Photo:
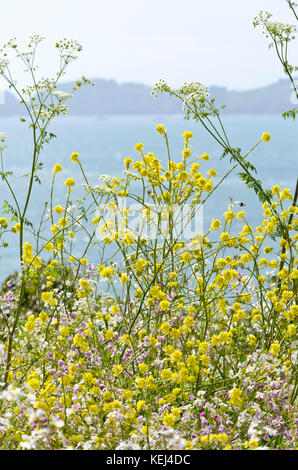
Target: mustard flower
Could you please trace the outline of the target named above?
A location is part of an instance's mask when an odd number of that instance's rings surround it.
[[[158,124],[160,125],[157,125],[156,129],[158,133],[162,135],[166,134],[166,130],[164,126],[162,124]]]
[[[187,142],[190,138],[194,137],[193,136],[192,132],[188,131],[185,131],[182,136]]]
[[[235,213],[233,211],[229,210],[230,211],[226,211],[224,214],[224,216],[225,218],[228,223],[232,222],[232,221],[235,217]]]
[[[289,188],[284,188],[281,192],[280,190],[279,196],[281,201],[283,201],[287,199],[292,200],[293,198]]]
[[[170,306],[170,302],[166,300],[162,300],[159,305],[159,307],[162,311],[166,311],[169,310]]]
[[[271,140],[271,136],[270,135],[268,132],[264,132],[262,135],[262,138],[261,139],[266,143],[267,143]]]
[[[79,153],[75,152],[71,154],[70,158],[72,162],[77,163],[79,162]]]
[[[230,240],[230,238],[231,238],[229,233],[225,232],[223,232],[220,237],[220,239],[222,242],[226,242]]]
[[[114,268],[110,266],[107,267],[102,269],[101,268],[100,275],[103,278],[111,278],[114,274]]]
[[[297,329],[296,325],[292,324],[289,324],[287,330],[289,335],[291,336],[295,336],[296,334]]]
[[[279,354],[280,350],[280,346],[278,342],[274,342],[274,344],[273,342],[270,348],[270,351],[274,356]]]
[[[192,153],[191,152],[189,148],[186,148],[182,150],[182,154],[184,159],[186,159],[190,157]]]
[[[139,372],[143,374],[145,374],[147,372],[148,368],[148,366],[144,363],[139,363],[138,366]]]
[[[235,387],[234,387],[230,393],[229,402],[230,403],[233,405],[240,407],[241,407],[243,399],[242,398],[242,392],[239,388]]]
[[[44,247],[45,250],[49,252],[52,252],[54,250],[54,246],[52,242],[47,242]]]
[[[42,311],[39,315],[38,317],[41,322],[46,323],[48,321],[48,317],[49,318],[47,313]]]
[[[55,175],[60,172],[62,171],[63,167],[58,163],[54,165],[53,170],[54,175]]]
[[[8,226],[8,222],[6,218],[0,218],[0,227],[7,228]]]
[[[58,206],[55,206],[54,210],[57,214],[61,215],[64,211],[64,208],[60,205],[56,205]]]
[[[68,190],[71,191],[71,187],[75,186],[75,182],[73,178],[67,178],[69,179],[65,180],[64,185],[67,186]]]
[[[221,226],[221,222],[217,219],[213,219],[210,226],[210,230],[218,230]]]
[[[132,163],[132,159],[128,157],[124,159],[124,164],[128,169]]]
[[[114,336],[114,334],[113,330],[109,329],[108,328],[105,332],[105,337],[107,340],[111,340]]]
[[[68,218],[64,218],[64,217],[58,220],[60,221],[58,222],[60,226],[60,227],[64,228],[67,224],[69,220]]]
[[[135,150],[141,153],[142,153],[142,152],[144,145],[141,143],[137,143],[135,146]]]
[[[48,302],[52,297],[52,293],[50,292],[46,292],[42,293],[41,297],[44,302]]]
[[[217,175],[217,173],[215,169],[210,169],[208,172],[208,176],[211,177],[216,177]]]
[[[11,227],[12,232],[14,233],[18,233],[20,231],[21,225],[20,223],[16,223],[15,225]]]
[[[93,218],[92,221],[93,225],[96,225],[94,226],[98,225],[99,221],[100,221],[100,217],[98,216],[97,216]]]

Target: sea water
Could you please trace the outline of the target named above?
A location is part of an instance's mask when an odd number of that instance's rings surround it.
[[[42,184],[35,183],[26,217],[36,226],[38,226],[45,202],[49,200],[53,164],[60,163],[63,167],[63,171],[57,175],[53,202],[64,206],[66,198],[65,178],[72,177],[76,180],[76,186],[72,195],[73,203],[83,195],[82,186],[84,182],[78,165],[70,162],[70,153],[79,152],[81,161],[91,185],[97,185],[99,176],[103,174],[117,176],[121,176],[123,169],[123,159],[128,156],[138,161],[139,155],[134,148],[136,143],[143,142],[145,153],[152,152],[166,164],[167,152],[163,138],[156,131],[156,125],[162,123],[167,129],[172,160],[180,161],[184,142],[182,134],[185,130],[193,131],[193,138],[190,142],[192,159],[206,152],[211,156],[209,162],[199,161],[203,175],[207,174],[208,169],[215,168],[218,174],[215,183],[232,167],[228,156],[221,161],[222,149],[199,124],[184,120],[182,115],[151,116],[110,116],[102,119],[95,116],[59,118],[50,130],[57,136],[42,152],[41,157],[43,168],[38,174]],[[263,132],[269,132],[273,139],[267,144],[262,142],[248,158],[258,170],[256,177],[262,181],[264,187],[269,188],[276,184],[294,190],[297,176],[298,134],[298,122],[284,121],[279,115],[225,115],[223,121],[232,147],[240,147],[243,155],[259,140]],[[17,118],[0,119],[0,131],[7,134],[7,148],[3,153],[5,170],[14,172],[10,181],[22,208],[26,196],[29,180],[25,175],[30,171],[32,152],[32,137],[28,127]],[[208,230],[208,226],[213,218],[222,218],[232,200],[244,202],[248,223],[253,226],[262,222],[262,211],[258,200],[253,191],[248,189],[238,176],[236,169],[208,200],[204,207],[204,231]],[[18,253],[18,234],[6,234],[4,238],[9,247],[0,249],[0,283],[8,275],[19,268]],[[6,200],[13,205],[13,201],[6,187],[5,182],[0,180],[0,208]],[[83,250],[83,239],[73,241],[77,253]],[[237,221],[240,230],[243,221]],[[99,262],[94,251],[95,258],[91,261]]]

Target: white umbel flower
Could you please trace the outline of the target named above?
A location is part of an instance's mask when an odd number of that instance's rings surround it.
[[[71,93],[67,93],[62,91],[55,91],[57,92],[53,92],[52,94],[57,97],[59,101],[61,101],[71,98],[73,95]]]

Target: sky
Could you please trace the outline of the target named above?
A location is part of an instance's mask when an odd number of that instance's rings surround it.
[[[217,85],[239,90],[255,88],[267,85],[283,77],[281,66],[273,50],[268,50],[268,42],[259,29],[255,29],[251,23],[260,10],[272,11],[276,20],[293,23],[292,15],[285,0],[103,0],[52,0],[48,3],[37,0],[0,0],[1,27],[0,32],[0,45],[12,37],[16,37],[21,50],[25,50],[27,38],[33,34],[40,34],[46,38],[38,60],[41,72],[45,76],[54,76],[56,64],[54,43],[59,39],[66,38],[78,40],[84,46],[79,60],[70,65],[64,80],[77,79],[83,74],[92,79],[97,78],[114,79],[119,82],[133,82],[153,85],[161,78],[165,79],[173,86],[179,86],[185,82],[198,81],[207,85]],[[23,71],[12,61],[16,79],[23,80]],[[298,44],[293,47],[293,53],[297,56]]]

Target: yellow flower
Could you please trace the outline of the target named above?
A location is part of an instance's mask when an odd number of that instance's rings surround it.
[[[209,154],[205,153],[203,153],[200,158],[201,160],[208,161],[209,159]]]
[[[59,225],[63,228],[66,226],[69,220],[70,219],[66,218],[62,217],[64,218],[59,219]]]
[[[128,168],[129,168],[132,162],[132,159],[130,158],[125,158],[124,161],[124,165]]]
[[[52,299],[53,293],[51,292],[44,292],[41,294],[41,298],[44,303],[50,303],[50,302]]]
[[[262,134],[262,138],[261,138],[264,142],[268,143],[271,139],[271,137],[269,133],[267,132],[266,132]]]
[[[226,242],[230,240],[230,234],[226,232],[223,232],[220,237],[220,239],[222,242]]]
[[[68,336],[70,331],[69,327],[63,326],[60,329],[60,334],[63,336]]]
[[[211,168],[208,172],[208,176],[211,177],[216,177],[217,175],[217,174],[216,170],[212,169]]]
[[[123,284],[127,284],[128,280],[128,276],[124,273],[123,273],[120,278],[120,282]]]
[[[16,223],[14,227],[13,225],[11,228],[13,233],[16,233],[20,231],[20,223]]]
[[[271,191],[273,195],[277,195],[281,190],[280,186],[276,185],[272,187]]]
[[[249,446],[250,450],[254,450],[259,446],[258,442],[254,439],[252,439],[251,441],[250,439]]]
[[[56,205],[58,206],[55,206],[54,210],[57,214],[61,215],[64,211],[64,208],[60,205]]]
[[[148,366],[144,363],[139,363],[138,366],[139,372],[142,374],[146,373],[148,369]]]
[[[90,281],[85,279],[80,279],[79,282],[80,286],[85,289],[86,287],[87,289],[90,285]]]
[[[170,325],[167,321],[166,323],[163,323],[160,328],[161,333],[166,335],[167,334],[169,333],[170,329]]]
[[[225,218],[228,223],[232,222],[232,221],[235,217],[235,213],[233,211],[229,210],[230,211],[226,211],[224,214]]]
[[[296,331],[297,331],[296,325],[292,324],[289,325],[287,330],[289,335],[291,336],[295,336],[296,335]]]
[[[163,422],[165,426],[171,427],[175,424],[176,418],[174,415],[174,414],[166,412],[163,418]]]
[[[190,355],[187,359],[187,366],[191,368],[193,368],[197,370],[197,359],[195,355]]]
[[[192,257],[190,253],[186,252],[187,253],[183,253],[181,256],[181,260],[185,263],[189,263],[191,261]]]
[[[0,227],[7,228],[8,226],[8,222],[6,218],[0,218]]]
[[[64,182],[65,186],[67,186],[69,191],[71,191],[71,187],[74,186],[75,186],[75,182],[73,178],[69,178]]]
[[[54,175],[55,175],[60,172],[62,171],[63,167],[58,163],[54,165],[53,170]]]
[[[52,224],[51,231],[54,235],[59,231],[59,226],[55,224],[53,226]]]
[[[242,391],[239,388],[235,387],[234,387],[231,392],[230,394],[229,403],[231,403],[233,405],[241,407],[243,401],[241,395],[242,395]]]
[[[213,219],[210,226],[210,230],[218,230],[221,226],[221,222],[217,219]]]
[[[48,321],[48,317],[49,318],[47,313],[42,311],[39,315],[38,319],[42,322],[44,323]]]
[[[114,365],[112,369],[112,372],[115,377],[118,377],[121,373],[123,371],[123,367],[120,365]]]
[[[141,411],[145,409],[146,407],[146,402],[144,400],[140,400],[137,402],[136,409],[137,407],[137,411]]]
[[[27,379],[27,383],[29,386],[31,388],[36,391],[39,389],[41,380],[36,371],[32,372],[33,373],[28,374]]]
[[[203,342],[199,344],[199,348],[200,352],[204,353],[208,352],[208,351],[210,347],[208,343],[207,342]]]
[[[77,163],[79,162],[79,158],[77,157],[79,157],[79,153],[75,152],[71,154],[70,158],[72,162]]]
[[[295,268],[293,268],[291,272],[290,277],[291,279],[296,280],[298,279],[298,270]]]
[[[160,286],[153,286],[150,290],[150,295],[155,299],[159,299],[163,298],[164,294],[163,293],[159,287]]]
[[[165,380],[171,379],[172,375],[172,373],[170,369],[163,369],[161,372],[161,377]]]
[[[280,350],[280,346],[278,342],[275,342],[271,345],[270,350],[270,351],[274,356],[279,354]]]
[[[249,340],[248,342],[250,346],[255,346],[256,344],[257,339],[256,338],[254,335],[249,335]]]
[[[216,262],[216,266],[220,267],[218,268],[223,268],[227,265],[227,261],[225,259],[221,258],[219,258]]]
[[[159,305],[160,309],[160,310],[165,311],[169,310],[170,304],[170,302],[166,300],[162,300],[164,301],[161,301]]]
[[[283,201],[287,199],[291,200],[293,199],[289,188],[284,188],[281,192],[280,190],[279,196],[282,202]]]
[[[182,154],[184,158],[185,159],[189,158],[191,155],[192,154],[189,148],[185,148],[184,150],[183,148]]]
[[[138,275],[142,274],[147,263],[148,262],[144,259],[141,258],[137,260],[135,264],[135,267]]]
[[[207,367],[209,365],[210,361],[210,357],[208,355],[204,354],[201,354],[199,358],[203,365]]]
[[[193,137],[193,136],[192,132],[188,131],[185,131],[182,136],[183,136],[184,139],[188,142],[189,139]]]
[[[172,360],[170,361],[175,363],[180,361],[182,357],[182,355],[181,351],[176,349],[171,355],[170,359]]]
[[[34,330],[35,323],[35,319],[34,315],[30,315],[26,324],[25,325],[25,330],[28,332],[30,332]]]
[[[111,340],[114,336],[114,334],[113,330],[109,329],[108,328],[105,332],[105,337],[107,340]]]
[[[54,246],[52,242],[47,242],[44,247],[45,250],[49,252],[52,252],[54,250]]]
[[[100,217],[98,216],[97,216],[93,218],[92,221],[93,225],[96,225],[94,226],[98,225],[99,221],[100,221]]]
[[[114,268],[110,266],[107,267],[102,269],[101,268],[100,275],[103,278],[109,278],[113,276],[114,274]]]
[[[137,143],[135,146],[135,150],[141,153],[142,153],[142,152],[144,145],[141,143]]]
[[[190,316],[186,316],[183,321],[184,324],[187,328],[191,328],[193,326],[194,322],[194,318]]]
[[[160,125],[157,125],[156,129],[158,133],[162,135],[166,134],[166,130],[164,126],[162,124],[158,124]]]
[[[23,260],[28,264],[30,263],[33,257],[33,247],[29,242],[25,242],[23,246],[24,251],[23,256]]]

